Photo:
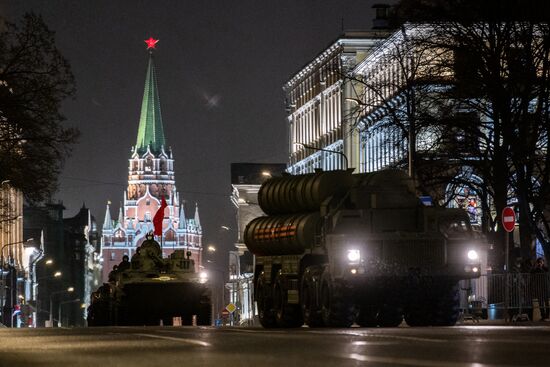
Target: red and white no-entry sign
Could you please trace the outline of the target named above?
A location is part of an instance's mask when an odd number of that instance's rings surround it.
[[[505,207],[502,212],[502,223],[504,228],[507,232],[511,232],[514,230],[515,224],[515,213],[512,207]]]

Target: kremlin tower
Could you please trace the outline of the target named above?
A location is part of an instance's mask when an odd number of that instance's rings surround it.
[[[136,145],[132,148],[129,163],[128,186],[124,196],[124,201],[116,220],[112,219],[108,203],[102,233],[103,280],[107,281],[108,273],[121,262],[124,255],[132,256],[137,248],[145,239],[145,235],[153,230],[153,218],[161,204],[161,199],[163,195],[167,203],[164,213],[162,238],[155,238],[161,244],[164,257],[178,249],[185,249],[191,251],[197,270],[201,263],[202,233],[197,204],[192,218],[186,217],[184,203],[176,189],[174,173],[174,161],[171,148],[167,147],[164,135],[153,55],[153,50],[158,41],[151,38],[145,41],[150,51]]]

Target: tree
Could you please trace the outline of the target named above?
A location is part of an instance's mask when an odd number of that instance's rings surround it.
[[[0,33],[0,181],[8,180],[11,186],[22,191],[26,199],[32,202],[47,199],[57,189],[57,178],[62,168],[64,160],[70,152],[71,146],[76,142],[78,130],[63,125],[65,119],[60,111],[62,102],[75,94],[74,78],[68,63],[55,46],[54,33],[50,31],[40,16],[33,14],[25,14],[19,25],[6,22]]]
[[[482,179],[483,189],[488,195],[492,216],[488,230],[492,232],[498,224],[497,241],[501,243],[505,235],[500,225],[500,212],[515,199],[519,214],[521,247],[532,250],[533,236],[537,236],[544,246],[546,255],[550,254],[550,246],[546,238],[549,227],[546,212],[549,187],[550,162],[548,148],[550,74],[548,69],[549,59],[550,35],[547,16],[547,5],[541,2],[527,1],[491,1],[477,2],[466,0],[442,1],[437,0],[425,1],[403,0],[397,8],[397,16],[416,22],[430,22],[433,36],[425,42],[444,56],[438,59],[439,69],[452,67],[454,71],[453,87],[445,90],[443,95],[450,103],[446,114],[440,120],[442,126],[452,131],[459,130],[475,144],[448,151],[452,159],[470,167],[473,173]],[[459,117],[462,111],[474,112],[478,118],[465,121]]]
[[[496,244],[502,244],[505,234],[500,225],[500,214],[511,199],[517,199],[522,247],[531,249],[533,235],[544,241],[546,254],[550,254],[547,236],[549,231],[547,202],[550,196],[550,159],[548,150],[550,77],[548,71],[550,39],[548,22],[541,7],[530,7],[525,2],[515,1],[505,2],[458,0],[402,0],[397,6],[393,23],[397,30],[392,37],[403,35],[397,44],[387,48],[377,60],[382,74],[398,69],[402,78],[393,78],[395,85],[388,90],[388,83],[392,78],[351,77],[360,87],[356,105],[358,126],[364,128],[386,121],[386,128],[397,125],[402,132],[401,138],[412,143],[414,138],[426,134],[428,146],[409,144],[409,165],[422,190],[447,183],[452,187],[466,187],[480,195],[483,214],[482,230],[495,235]],[[405,37],[405,32],[415,37]]]
[[[456,75],[456,85],[446,94],[455,103],[454,111],[462,110],[475,111],[480,118],[478,122],[462,125],[467,135],[478,141],[477,148],[468,150],[468,156],[474,157],[470,163],[483,179],[484,184],[491,193],[495,214],[495,222],[500,225],[500,212],[514,199],[519,210],[520,236],[521,246],[526,250],[532,250],[533,235],[543,239],[540,224],[548,224],[542,213],[546,205],[545,195],[537,195],[548,191],[548,136],[546,132],[549,126],[548,93],[550,85],[550,76],[548,72],[549,42],[548,23],[539,22],[538,8],[531,16],[524,9],[525,3],[518,7],[510,7],[511,11],[518,10],[516,14],[500,9],[495,16],[490,8],[478,7],[475,18],[461,17],[451,18],[434,25],[433,46],[438,49],[444,49],[455,55],[454,60],[461,54],[460,62],[468,67],[467,71]],[[548,255],[550,253],[547,241],[543,241]],[[502,239],[505,234],[500,228],[498,238]]]
[[[464,185],[466,180],[456,178],[463,166],[443,152],[448,144],[449,131],[438,122],[447,109],[449,103],[444,93],[451,85],[452,68],[439,63],[439,59],[444,56],[439,50],[435,50],[429,41],[432,36],[432,27],[403,24],[354,70],[343,75],[344,82],[351,85],[355,98],[349,98],[345,117],[353,122],[348,125],[376,135],[379,130],[383,133],[377,135],[377,143],[398,152],[397,157],[393,156],[385,165],[408,170],[410,176],[414,178],[419,192],[433,197],[438,204],[445,205],[455,198],[440,188],[452,183]]]

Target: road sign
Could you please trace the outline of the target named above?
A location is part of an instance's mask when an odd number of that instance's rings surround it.
[[[235,304],[231,303],[230,303],[226,306],[226,310],[227,310],[231,313],[233,313],[237,308]]]
[[[507,232],[511,232],[514,230],[515,226],[515,219],[516,221],[514,209],[510,207],[505,207],[502,212],[502,223],[504,228]]]
[[[229,312],[228,310],[224,308],[221,313],[223,318],[227,318],[229,316]]]
[[[419,197],[421,201],[424,206],[433,206],[433,201],[431,196],[421,196]]]

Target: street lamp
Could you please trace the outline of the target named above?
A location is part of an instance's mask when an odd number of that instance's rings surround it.
[[[49,319],[49,322],[52,328],[53,326],[53,296],[67,292],[70,293],[74,291],[74,287],[69,287],[65,290],[63,290],[52,292],[49,297],[50,299]]]
[[[35,284],[37,286],[39,286],[40,282],[44,280],[57,279],[61,277],[63,272],[59,271],[55,271],[53,274],[37,278]],[[35,299],[36,308],[37,312],[37,316],[42,310],[40,308],[39,298],[40,292],[37,292]],[[50,265],[54,262],[51,260]],[[51,303],[50,305],[50,311],[51,309]]]
[[[230,263],[229,268],[229,280],[231,284],[232,298],[230,294],[230,299],[236,306],[241,307],[240,283],[241,279],[240,274],[240,259],[238,251],[229,251],[230,259],[232,255],[235,260],[235,264],[231,264],[231,260],[228,262]],[[234,313],[231,313],[231,321],[233,325],[235,324]]]
[[[327,152],[336,154],[340,154],[343,158],[344,159],[345,167],[344,169],[347,170],[348,168],[348,159],[346,155],[342,152],[334,150],[332,150],[321,148],[314,147],[312,146],[297,142],[294,142],[294,144],[300,145],[307,149],[311,149],[314,150]]]
[[[211,272],[217,272],[220,276],[221,282],[221,307],[224,308],[225,306],[225,285],[224,287],[225,279],[225,272],[221,270],[210,267],[206,269],[204,269],[208,278],[209,278],[208,273]],[[216,308],[215,313],[217,315],[216,318],[219,318],[219,312],[220,308],[218,302],[215,302],[214,307]],[[214,281],[211,281],[210,283],[212,290],[213,294],[215,293],[213,287],[214,289]],[[220,300],[220,299],[217,295],[216,300]]]
[[[24,241],[20,241],[6,244],[1,247],[0,252],[0,263],[3,268],[4,265],[4,249],[7,247],[13,246],[19,244],[24,244],[24,247],[29,248],[35,247],[34,242],[34,238],[30,238]]]
[[[61,327],[62,305],[72,303],[80,302],[80,298],[76,298],[71,300],[60,302],[58,308],[58,327]]]
[[[38,278],[37,281],[37,283],[42,280],[54,278],[60,278],[62,276],[62,272],[60,271],[56,271],[54,274]]]

